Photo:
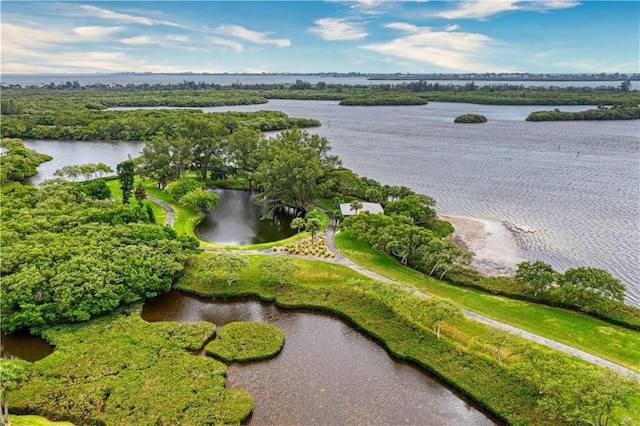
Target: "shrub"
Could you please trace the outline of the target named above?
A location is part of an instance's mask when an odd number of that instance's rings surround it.
[[[483,123],[487,122],[487,118],[485,116],[477,114],[464,114],[459,116],[458,116],[454,119],[454,123]]]
[[[271,357],[279,353],[284,345],[285,337],[285,333],[278,328],[267,324],[256,322],[233,322],[224,326],[220,331],[217,339],[208,344],[205,349],[207,355],[215,356],[229,362],[235,361],[240,362],[245,362],[264,359]]]

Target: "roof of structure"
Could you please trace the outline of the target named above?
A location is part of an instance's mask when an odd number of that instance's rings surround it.
[[[383,209],[380,203],[362,202],[362,208],[357,211],[351,209],[351,203],[344,203],[340,204],[340,208],[342,216],[350,216],[365,211],[372,214],[383,213]]]

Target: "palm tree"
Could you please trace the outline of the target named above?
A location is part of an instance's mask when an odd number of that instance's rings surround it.
[[[362,209],[363,207],[363,205],[361,201],[357,200],[353,200],[350,204],[350,210],[355,210],[355,214],[358,214],[358,211]]]
[[[295,217],[291,222],[290,226],[292,229],[296,229],[298,234],[298,238],[300,238],[300,233],[301,229],[305,229],[306,223],[305,219],[300,217]]]

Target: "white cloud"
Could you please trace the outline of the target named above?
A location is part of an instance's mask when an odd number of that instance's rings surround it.
[[[148,26],[159,25],[163,25],[177,27],[182,27],[182,25],[173,22],[155,19],[147,17],[125,13],[117,12],[110,10],[90,5],[80,5],[78,12],[84,16],[90,16],[110,20],[115,20],[124,23],[130,23]]]
[[[323,39],[329,41],[342,41],[359,40],[364,38],[369,34],[357,25],[348,22],[344,19],[334,18],[323,18],[315,21],[316,26],[309,29],[309,31],[315,33]]]
[[[111,27],[93,26],[83,26],[81,27],[77,27],[73,29],[73,33],[79,37],[85,40],[101,40],[106,38],[112,34],[123,30],[122,26]]]
[[[124,44],[135,45],[143,45],[158,44],[159,40],[153,37],[149,36],[132,36],[134,37],[124,38],[119,41]]]
[[[216,32],[224,35],[231,36],[252,42],[258,44],[271,44],[280,47],[289,47],[292,42],[288,39],[278,39],[270,38],[270,32],[259,32],[248,29],[242,26],[228,24],[217,27]]]
[[[410,33],[415,33],[420,32],[420,27],[419,27],[415,25],[406,23],[398,22],[393,22],[395,23],[390,23],[385,25],[386,28],[394,29]]]
[[[170,41],[173,41],[181,43],[186,43],[190,42],[190,37],[187,35],[167,35],[165,38]]]
[[[465,1],[455,2],[458,5],[452,9],[437,12],[431,15],[438,17],[449,19],[483,19],[496,14],[504,12],[520,10],[533,11],[545,11],[549,10],[571,8],[580,5],[580,1],[568,0],[548,0],[532,1],[510,0],[463,0]]]
[[[536,1],[526,2],[524,8],[528,10],[547,11],[545,10],[561,9],[572,8],[580,5],[581,3],[579,1],[569,0],[542,0],[540,1]]]
[[[490,1],[484,0],[469,0],[458,2],[456,8],[439,12],[435,14],[435,16],[448,19],[453,19],[470,18],[481,19],[502,12],[515,10],[519,10],[521,7],[517,5],[518,1],[516,0],[494,0]]]
[[[504,68],[497,69],[496,67],[481,62],[477,59],[486,55],[489,48],[496,41],[482,34],[447,31],[435,31],[428,27],[418,27],[402,25],[402,23],[395,23],[391,28],[411,30],[411,34],[383,43],[376,43],[363,46],[365,49],[407,60],[435,65],[450,70],[458,70],[470,72],[475,71],[505,71]]]
[[[238,42],[217,37],[211,37],[208,39],[210,43],[221,46],[229,48],[236,52],[242,52],[244,49],[242,44]]]
[[[459,30],[460,26],[457,24],[452,24],[445,27],[446,32],[447,31],[455,31]]]

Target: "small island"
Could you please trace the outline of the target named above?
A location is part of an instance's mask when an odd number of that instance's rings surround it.
[[[459,116],[458,116],[454,119],[454,123],[483,123],[487,122],[487,118],[485,116],[478,114],[464,114]]]
[[[600,107],[583,111],[571,112],[561,111],[557,108],[552,111],[540,111],[532,112],[526,119],[526,121],[567,121],[574,120],[574,121],[629,120],[640,119],[640,107],[636,106],[626,107],[615,106],[610,108]]]

